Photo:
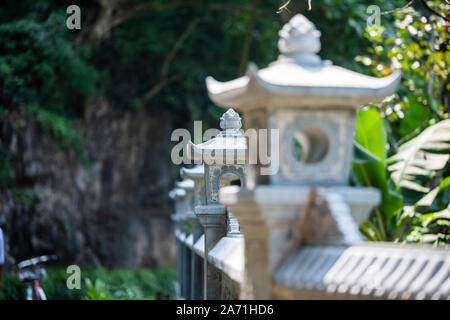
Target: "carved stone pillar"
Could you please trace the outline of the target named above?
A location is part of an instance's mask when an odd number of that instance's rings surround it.
[[[181,286],[183,276],[182,263],[183,259],[182,255],[182,249],[183,245],[180,239],[182,233],[181,220],[180,220],[182,213],[179,213],[184,210],[184,204],[183,202],[186,195],[186,191],[182,189],[176,188],[169,193],[169,197],[175,201],[175,213],[170,217],[174,223],[175,235],[176,257],[176,268],[177,280],[175,284],[175,293],[176,299],[182,299]]]
[[[191,299],[191,255],[190,241],[192,241],[192,228],[190,224],[191,217],[195,217],[193,210],[194,204],[194,181],[190,179],[184,179],[181,181],[177,181],[175,186],[179,189],[185,191],[185,197],[182,198],[181,202],[180,211],[177,217],[177,220],[179,224],[178,233],[178,238],[181,250],[180,259],[176,263],[181,265],[180,290],[182,299]]]
[[[263,221],[258,216],[257,210],[256,206],[253,213],[255,218],[245,222],[244,224],[241,223],[243,231],[245,235],[245,250],[246,254],[245,263],[245,277],[243,289],[242,288],[240,299],[270,299],[270,288],[271,284],[270,280],[269,253],[268,229]],[[240,212],[240,216],[247,213]]]
[[[196,214],[204,230],[205,251],[204,262],[204,299],[220,299],[221,286],[221,282],[220,274],[215,267],[208,262],[208,253],[213,246],[224,236],[226,235],[226,212],[224,207],[219,204],[212,205],[198,206],[195,208]]]
[[[254,108],[256,109],[245,110],[243,113],[243,124],[247,134],[249,155],[250,157],[253,156],[256,160],[254,164],[252,161],[246,165],[246,177],[247,187],[250,189],[254,188],[256,185],[267,184],[269,183],[269,176],[260,174],[261,167],[267,167],[267,164],[262,164],[262,159],[260,159],[260,155],[265,155],[269,156],[268,149],[269,145],[260,141],[260,134],[261,136],[265,133],[260,129],[268,129],[268,122],[267,110],[264,108]],[[269,133],[267,130],[265,137],[264,137],[266,141],[270,141]]]
[[[194,200],[195,206],[207,204],[206,202],[204,172],[204,165],[197,165],[192,168],[181,168],[181,177],[188,179],[192,179],[194,182]],[[191,250],[191,282],[190,289],[191,287],[190,298],[193,299],[203,299],[203,293],[204,289],[203,270],[204,270],[202,258],[193,250]],[[198,218],[195,214],[189,215],[188,221],[192,229],[192,245],[194,246],[201,237],[203,233],[203,228]]]

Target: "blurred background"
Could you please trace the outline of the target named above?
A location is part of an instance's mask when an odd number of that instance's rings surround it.
[[[255,62],[260,68],[277,59],[278,30],[296,13],[305,14],[322,33],[321,57],[353,70],[375,76],[389,75],[393,64],[402,70],[404,80],[397,95],[385,103],[372,107],[382,119],[387,139],[387,157],[395,153],[401,144],[414,138],[426,128],[448,117],[450,87],[448,77],[448,22],[428,8],[444,15],[449,6],[443,1],[417,1],[413,6],[381,16],[381,27],[367,28],[368,5],[378,5],[382,12],[404,7],[407,1],[311,0],[312,9],[308,11],[308,1],[292,0],[286,10],[276,11],[287,1],[265,0],[156,1],[142,0],[53,1],[49,0],[3,0],[0,6],[0,226],[5,234],[7,275],[0,298],[18,298],[13,267],[20,260],[43,254],[56,254],[59,259],[51,274],[47,289],[49,298],[161,298],[171,295],[174,260],[174,238],[170,216],[174,208],[167,194],[179,176],[179,168],[171,163],[171,132],[177,128],[193,129],[193,120],[203,120],[203,129],[218,127],[218,119],[224,110],[213,105],[206,94],[205,79],[208,74],[223,82],[244,75],[248,62]],[[396,240],[423,241],[423,235],[434,235],[433,243],[448,243],[448,224],[436,224],[436,229],[426,231],[420,221],[413,225],[423,212],[409,212],[411,229],[399,235],[396,228],[404,219],[404,205],[412,206],[423,196],[424,190],[407,190],[403,193],[386,178],[382,182],[375,178],[371,184],[384,190],[384,205],[380,209],[385,222],[376,219],[362,227],[369,240]],[[68,291],[65,287],[65,266],[75,264],[90,269],[82,291]],[[449,172],[448,163],[417,183],[430,190],[440,185]],[[77,4],[81,10],[81,30],[69,30],[66,26],[67,6]],[[448,193],[442,193],[433,210],[440,210],[448,204]],[[356,176],[354,183],[369,184],[368,180],[359,182]]]

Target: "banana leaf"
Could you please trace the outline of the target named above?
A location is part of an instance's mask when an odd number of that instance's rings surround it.
[[[382,193],[382,202],[379,207],[383,215],[384,220],[389,220],[395,215],[402,204],[402,196],[396,192],[395,184],[389,183],[389,178],[386,171],[386,148],[387,140],[383,120],[377,110],[373,109],[365,109],[358,112],[357,117],[355,135],[355,159],[352,172],[359,185],[371,186],[380,189]],[[362,161],[362,154],[364,154],[366,161]]]
[[[389,159],[389,163],[388,170],[391,171],[391,178],[400,188],[415,192],[421,194],[430,192],[430,188],[426,185],[432,178],[436,176],[436,171],[443,169],[449,159],[450,147],[450,118],[429,127],[416,137],[400,146],[397,153]]]

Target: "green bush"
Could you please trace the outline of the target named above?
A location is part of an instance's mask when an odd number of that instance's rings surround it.
[[[0,300],[17,300],[21,299],[22,296],[23,298],[22,290],[19,279],[18,280],[18,275],[14,273],[7,273],[2,275],[2,288],[0,291]]]
[[[358,56],[356,60],[367,66],[374,75],[379,76],[386,76],[394,69],[401,69],[402,80],[397,93],[382,102],[359,111],[356,124],[355,137],[356,142],[376,159],[356,161],[353,170],[353,180],[354,184],[376,187],[382,191],[382,202],[373,212],[369,220],[361,224],[361,231],[368,240],[377,241],[415,242],[430,243],[437,245],[448,245],[450,238],[450,219],[449,212],[450,183],[444,179],[450,175],[449,155],[450,151],[449,134],[450,127],[448,94],[450,87],[448,79],[450,55],[447,27],[444,20],[436,14],[423,13],[417,5],[393,13],[396,28],[390,33],[381,25],[378,29],[374,26],[367,29],[366,36],[371,42],[367,56]],[[429,5],[442,16],[448,11],[443,2],[429,0]]]
[[[97,80],[101,77],[94,67],[88,63],[89,51],[82,47],[73,47],[65,26],[66,13],[58,11],[52,13],[44,21],[31,16],[9,22],[0,22],[0,91],[0,125],[6,125],[9,115],[13,114],[18,117],[13,124],[13,130],[18,131],[27,127],[32,123],[37,123],[42,130],[43,134],[53,137],[59,144],[64,151],[69,153],[76,160],[86,165],[88,164],[82,133],[74,124],[74,119],[83,114],[83,96],[95,94]],[[0,150],[0,186],[10,187],[14,178],[11,162],[15,160],[13,152],[3,146]]]
[[[47,269],[47,280],[41,284],[49,300],[79,300],[83,299],[102,300],[119,299],[123,300],[136,299],[155,299],[160,295],[163,297],[173,297],[173,282],[175,279],[175,271],[171,268],[164,268],[153,270],[117,270],[97,269],[81,270],[81,289],[68,289],[66,283],[68,276],[65,269]],[[7,273],[3,275],[3,286],[0,292],[0,300],[16,300],[23,299],[24,295],[18,277],[16,273]]]

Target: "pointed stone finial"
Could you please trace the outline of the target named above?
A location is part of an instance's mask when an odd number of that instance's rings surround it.
[[[320,31],[318,31],[313,23],[309,21],[306,17],[300,14],[297,14],[287,23],[283,27],[279,32],[279,40],[278,45],[280,52],[284,54],[305,52],[312,53],[317,53],[321,50],[320,37]]]
[[[300,14],[297,14],[287,23],[283,27],[279,32],[279,36],[278,47],[281,54],[280,58],[283,59],[294,60],[300,64],[321,64],[321,59],[317,54],[321,48],[320,37],[321,33],[316,29],[315,25],[304,16]]]
[[[241,120],[241,118],[237,112],[236,112],[231,108],[224,113],[220,119],[220,127],[222,130],[233,129],[241,129],[242,125]]]

